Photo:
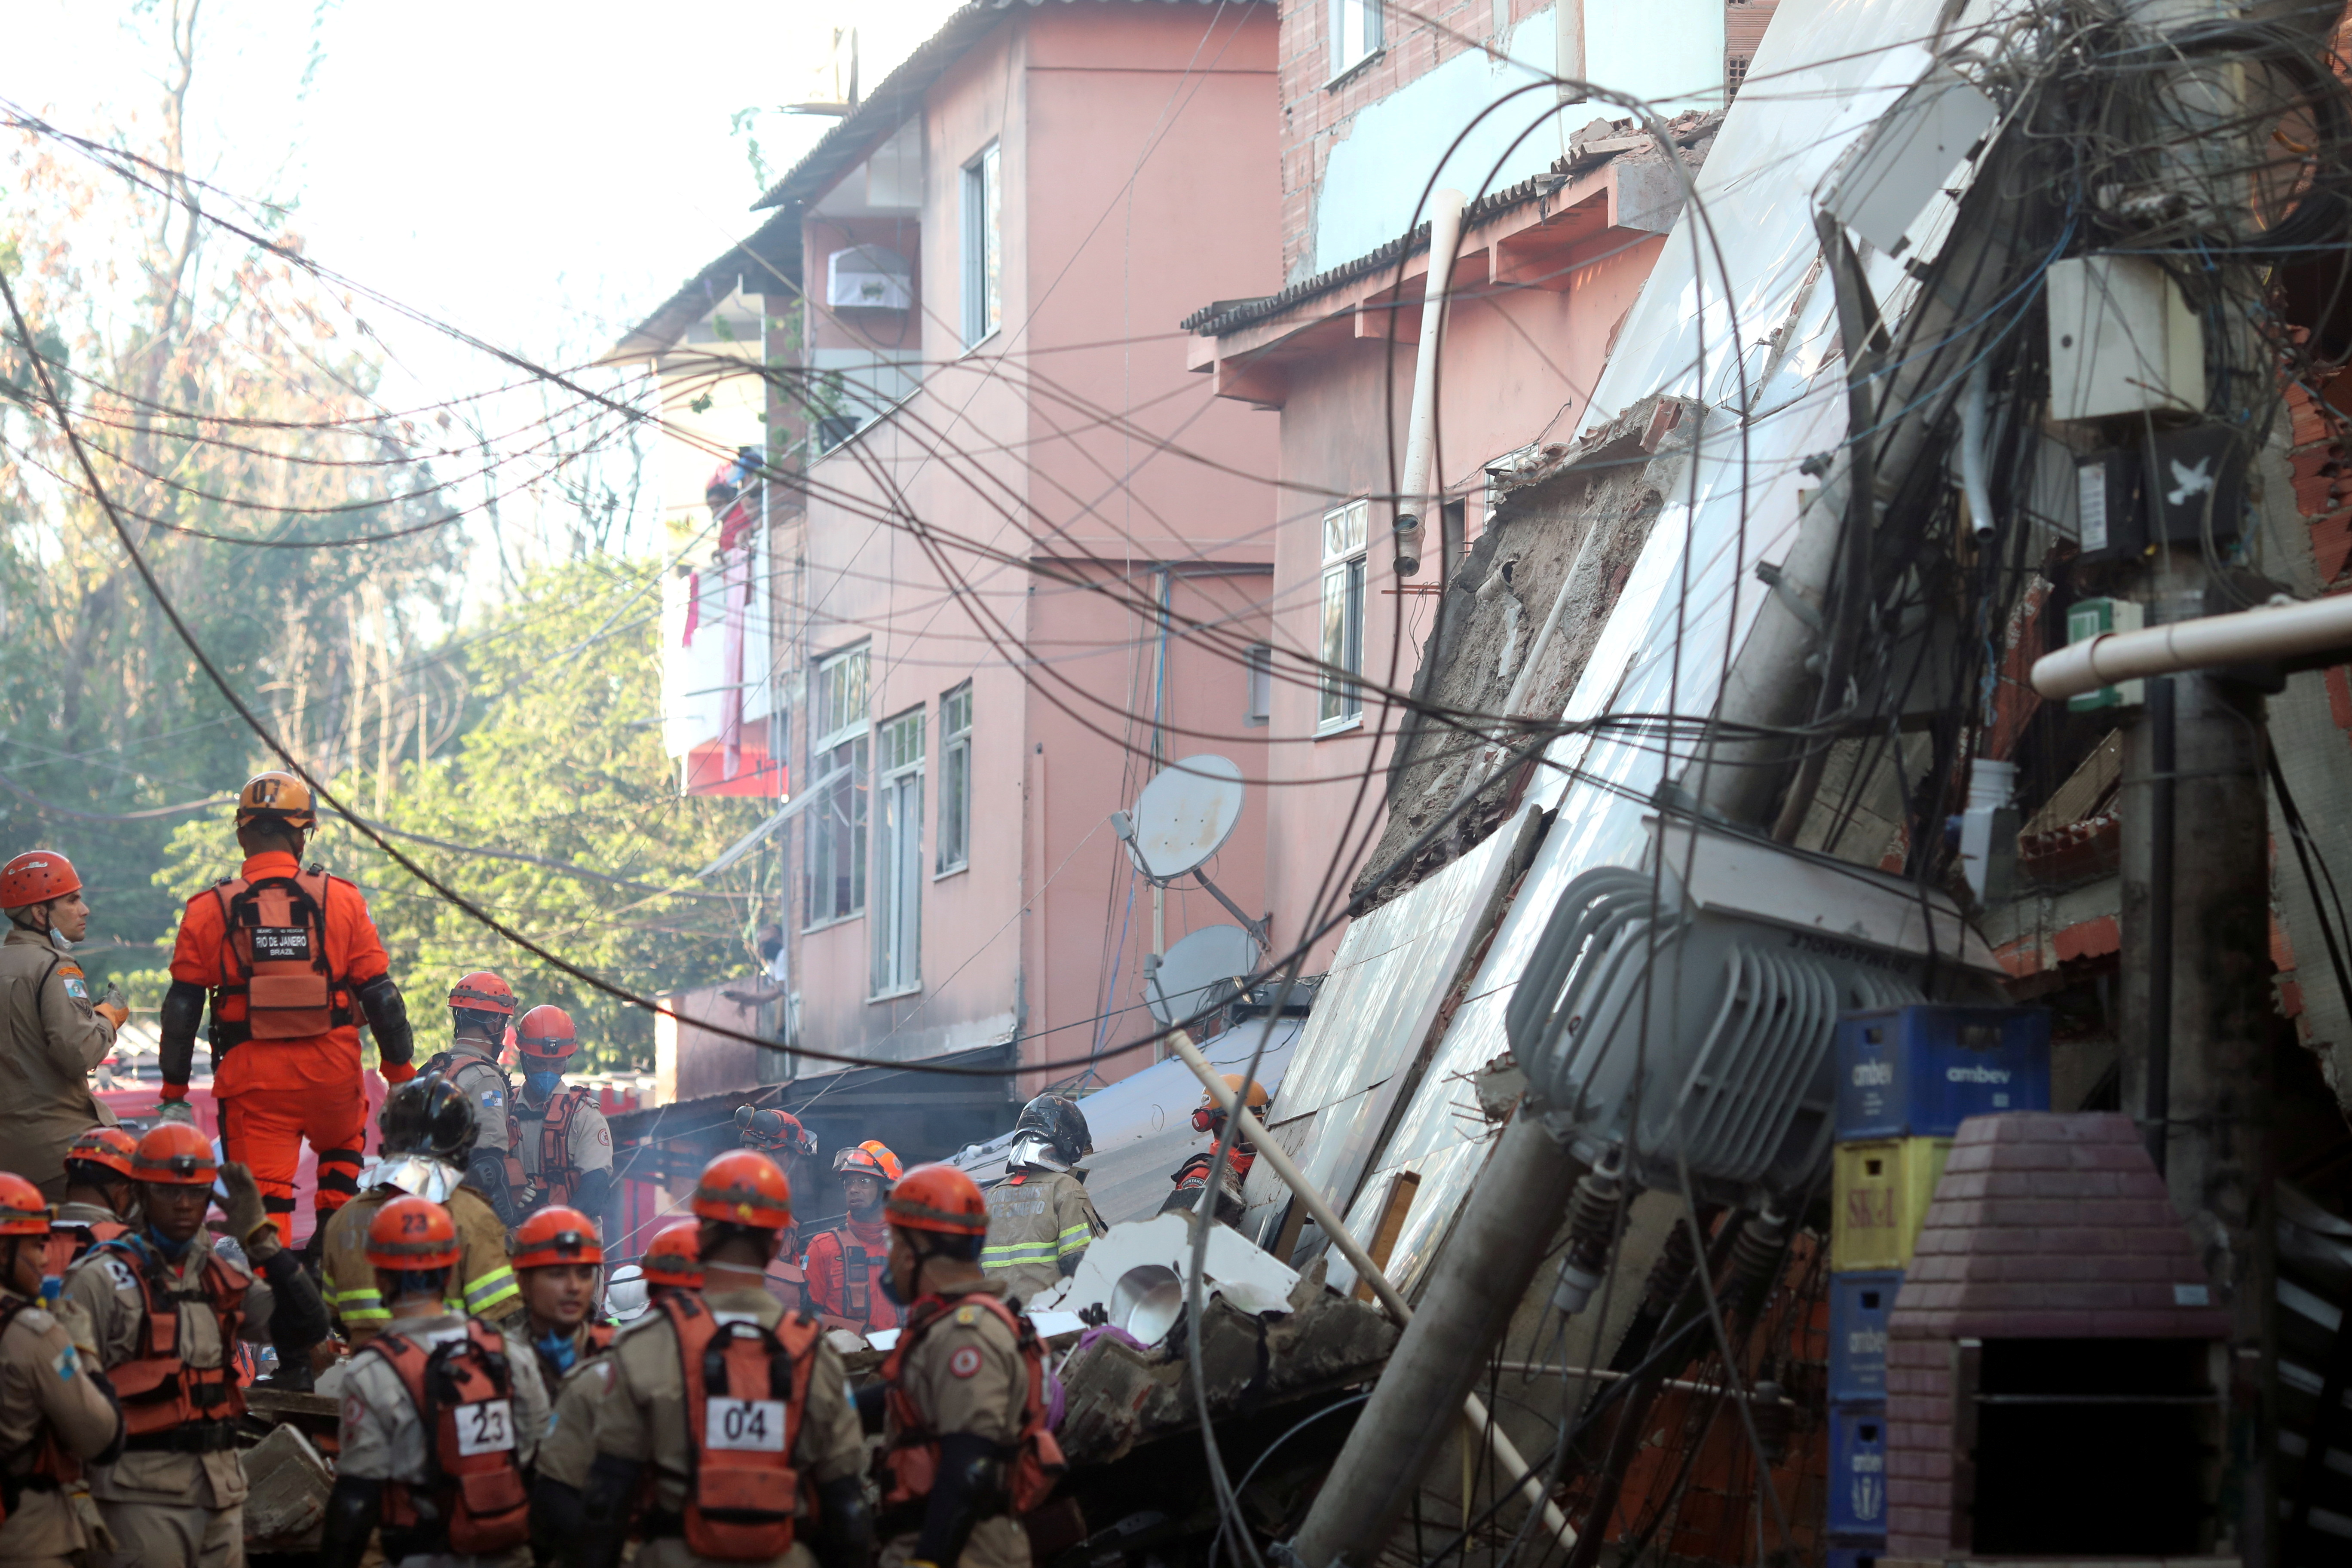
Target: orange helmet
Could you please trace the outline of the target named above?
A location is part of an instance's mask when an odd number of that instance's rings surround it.
[[[1271,1100],[1267,1091],[1254,1079],[1245,1080],[1240,1074],[1223,1074],[1221,1079],[1226,1089],[1238,1098],[1244,1108],[1261,1118]],[[1204,1132],[1221,1129],[1226,1114],[1212,1095],[1204,1089],[1201,1102],[1192,1114],[1192,1125],[1195,1131]]]
[[[258,820],[306,830],[315,827],[316,820],[313,799],[309,786],[290,773],[279,770],[260,773],[247,781],[240,792],[236,816],[236,825],[241,827]]]
[[[551,1205],[529,1215],[515,1231],[510,1249],[510,1266],[516,1269],[577,1264],[603,1264],[604,1256],[597,1226],[586,1215],[568,1206]]]
[[[455,1267],[462,1256],[462,1247],[454,1220],[446,1209],[419,1195],[403,1194],[384,1204],[370,1223],[366,1242],[366,1258],[373,1267],[387,1270],[427,1271]]]
[[[833,1161],[833,1171],[843,1176],[856,1174],[873,1175],[887,1184],[898,1181],[904,1173],[903,1163],[895,1153],[878,1141],[870,1140],[860,1144],[838,1150]]]
[[[818,1146],[815,1139],[793,1115],[781,1110],[756,1108],[748,1104],[738,1107],[733,1118],[739,1128],[740,1146],[774,1154],[794,1152],[813,1156]]]
[[[209,1140],[192,1124],[164,1121],[147,1131],[136,1143],[131,1161],[133,1179],[155,1184],[212,1187],[218,1176],[218,1162]]]
[[[517,1001],[511,987],[499,976],[488,972],[472,972],[459,980],[449,995],[449,1007],[488,1013],[502,1017],[512,1017]]]
[[[916,1166],[896,1184],[885,1205],[889,1223],[898,1228],[983,1237],[988,1229],[987,1204],[977,1184],[967,1173],[950,1165],[935,1163]]]
[[[678,1224],[666,1227],[652,1239],[640,1260],[640,1268],[648,1284],[699,1289],[704,1281],[703,1268],[698,1253],[699,1229],[694,1224]]]
[[[127,1179],[134,1177],[133,1162],[140,1142],[131,1135],[116,1125],[93,1126],[77,1137],[65,1156],[68,1167],[77,1161],[99,1166]]]
[[[571,1058],[579,1047],[573,1022],[564,1010],[551,1005],[541,1005],[524,1014],[514,1030],[520,1055],[527,1065],[533,1061],[558,1062]]]
[[[731,1223],[761,1229],[779,1230],[792,1224],[790,1184],[781,1169],[765,1154],[755,1150],[740,1149],[719,1153],[704,1167],[691,1202],[691,1212],[699,1218]]]
[[[12,1173],[0,1172],[0,1237],[48,1235],[51,1226],[50,1208],[37,1187],[28,1180]]]
[[[34,850],[17,855],[0,867],[0,908],[17,909],[61,898],[82,888],[83,884],[70,861],[55,850]]]

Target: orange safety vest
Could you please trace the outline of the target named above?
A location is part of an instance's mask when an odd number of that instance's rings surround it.
[[[80,1479],[81,1463],[58,1443],[54,1430],[44,1421],[32,1470],[25,1476],[0,1478],[0,1524],[16,1510],[24,1489],[55,1490],[65,1484]],[[19,1312],[35,1303],[21,1299],[0,1304],[0,1335],[4,1335]]]
[[[341,976],[332,973],[327,942],[326,902],[331,879],[315,862],[293,878],[226,879],[212,889],[221,907],[227,941],[223,969],[232,979],[215,990],[216,996],[242,994],[247,998],[244,1037],[268,1040],[311,1038],[356,1021]]]
[[[551,1097],[544,1109],[540,1132],[540,1166],[537,1181],[544,1194],[543,1206],[570,1206],[579,1176],[583,1173],[570,1163],[569,1133],[572,1119],[590,1100],[590,1091],[582,1086],[568,1086]],[[520,1115],[511,1110],[509,1118],[509,1149],[520,1150],[522,1135]]]
[[[62,1277],[68,1268],[100,1243],[118,1239],[130,1234],[129,1227],[118,1221],[102,1221],[87,1224],[73,1222],[53,1226],[44,1256],[44,1274],[52,1277]]]
[[[743,1320],[721,1324],[697,1294],[671,1290],[657,1303],[669,1318],[677,1338],[685,1386],[685,1426],[690,1447],[691,1478],[683,1516],[684,1535],[690,1552],[723,1561],[767,1561],[791,1550],[801,1485],[792,1457],[803,1417],[821,1328],[814,1320],[788,1312],[772,1331]]]
[[[213,1368],[189,1368],[181,1360],[179,1308],[184,1299],[172,1295],[164,1280],[163,1260],[133,1237],[100,1241],[93,1250],[105,1249],[129,1261],[142,1295],[142,1317],[136,1353],[132,1360],[107,1369],[107,1375],[122,1406],[127,1436],[134,1438],[188,1426],[232,1423],[244,1414],[245,1406],[234,1361],[244,1300],[251,1278],[214,1253],[205,1255],[202,1299],[214,1313],[218,1326],[223,1364]]]
[[[1045,1387],[1045,1352],[1031,1323],[991,1292],[976,1291],[952,1300],[934,1294],[920,1299],[909,1311],[908,1321],[879,1370],[887,1387],[886,1402],[896,1435],[882,1458],[887,1483],[884,1506],[893,1507],[928,1498],[938,1474],[940,1436],[904,1389],[901,1375],[905,1357],[926,1331],[957,1305],[983,1306],[1013,1331],[1028,1373],[1020,1431],[1008,1456],[1013,1461],[1007,1489],[1011,1513],[1030,1513],[1047,1500],[1067,1466],[1048,1422]]]
[[[465,1335],[430,1350],[404,1334],[380,1334],[358,1353],[381,1355],[398,1375],[429,1436],[431,1467],[438,1479],[425,1489],[391,1481],[385,1486],[383,1522],[387,1534],[430,1531],[430,1544],[457,1554],[499,1553],[529,1541],[529,1499],[519,1455],[509,1363],[499,1335],[478,1320],[468,1318]],[[420,1550],[420,1542],[411,1539],[394,1557]],[[417,1504],[420,1490],[433,1505],[430,1518]]]

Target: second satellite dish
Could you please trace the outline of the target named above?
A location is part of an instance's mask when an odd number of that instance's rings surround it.
[[[1168,766],[1147,784],[1139,797],[1134,814],[1132,847],[1144,874],[1162,882],[1199,868],[1215,854],[1237,826],[1245,795],[1239,765],[1222,756],[1205,753],[1182,759]]]
[[[1258,963],[1258,945],[1249,933],[1236,926],[1221,924],[1198,929],[1173,945],[1146,976],[1144,987],[1146,1003],[1154,1017],[1163,1025],[1179,1023],[1223,1005],[1241,993],[1243,980],[1254,973]]]

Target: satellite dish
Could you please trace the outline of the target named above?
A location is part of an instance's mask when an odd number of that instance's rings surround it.
[[[1163,1025],[1174,1024],[1219,1005],[1241,993],[1241,981],[1257,968],[1259,951],[1254,937],[1237,926],[1222,924],[1198,929],[1180,941],[1147,973],[1144,984],[1145,1002],[1155,1018]]]
[[[1236,826],[1245,794],[1239,765],[1221,755],[1201,754],[1181,760],[1162,771],[1145,786],[1136,805],[1130,847],[1145,875],[1162,882],[1197,868],[1214,855]]]

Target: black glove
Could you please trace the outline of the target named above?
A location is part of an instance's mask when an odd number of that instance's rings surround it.
[[[191,1080],[195,1039],[203,1019],[206,994],[204,986],[175,979],[169,987],[160,1007],[159,1066],[163,1082],[184,1086]]]
[[[939,1440],[939,1466],[913,1557],[945,1568],[957,1563],[974,1527],[982,1519],[1003,1512],[1001,1451],[997,1444],[970,1433],[944,1434]]]
[[[502,1225],[512,1230],[518,1220],[513,1194],[509,1190],[504,1156],[496,1150],[478,1146],[469,1156],[465,1179],[478,1190],[490,1204]]]
[[[821,1568],[868,1568],[874,1558],[874,1521],[866,1505],[863,1483],[856,1473],[822,1483],[818,1488],[819,1513],[815,1538],[810,1544]]]
[[[414,1052],[413,1035],[400,992],[388,973],[359,984],[353,990],[375,1040],[381,1063],[386,1067],[402,1067],[410,1064]]]
[[[319,1559],[321,1568],[359,1568],[380,1517],[383,1482],[340,1476],[336,1481],[327,1505]]]

